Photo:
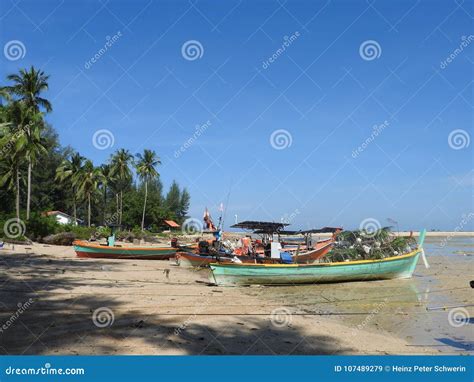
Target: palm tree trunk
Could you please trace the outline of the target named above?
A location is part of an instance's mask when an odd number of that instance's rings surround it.
[[[121,226],[122,222],[123,208],[123,192],[121,189],[120,194],[120,218],[119,223]]]
[[[106,222],[106,217],[107,201],[107,187],[104,186],[104,199],[103,216],[103,223],[105,226]]]
[[[147,199],[147,181],[145,181],[145,194],[143,210],[142,220],[141,227],[142,231],[144,231],[144,225],[145,215]]]
[[[76,197],[74,189],[73,191],[73,214],[74,220],[73,225],[76,225],[77,223],[77,214],[76,201]]]
[[[116,220],[113,222],[119,224],[120,213],[119,204],[119,195],[120,194],[116,193],[116,205],[117,215],[117,219],[113,219]]]
[[[28,181],[27,188],[27,198],[26,215],[26,219],[28,220],[30,216],[30,211],[31,191],[31,180],[32,166],[31,157],[28,161],[28,178],[27,183]]]
[[[17,164],[16,169],[16,216],[19,221],[20,218],[20,176],[19,167]]]
[[[88,226],[90,229],[91,223],[91,197],[89,192],[88,197]]]

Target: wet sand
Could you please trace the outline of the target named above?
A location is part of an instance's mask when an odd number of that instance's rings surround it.
[[[441,353],[467,354],[472,352],[472,307],[464,308],[468,316],[458,321],[448,321],[450,310],[427,312],[426,306],[470,304],[474,290],[467,285],[473,277],[472,256],[454,255],[429,255],[431,269],[426,269],[420,260],[413,279],[286,287],[254,287],[228,288],[209,286],[206,269],[198,271],[176,266],[173,261],[157,261],[86,259],[76,258],[72,248],[35,244],[31,246],[9,246],[0,252],[2,271],[0,277],[0,351],[4,354],[437,354]],[[427,243],[427,253],[435,252],[434,245]],[[464,250],[472,250],[472,244],[468,244]]]

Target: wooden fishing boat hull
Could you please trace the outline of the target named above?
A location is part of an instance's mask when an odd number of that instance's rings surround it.
[[[189,267],[204,267],[209,266],[209,264],[217,262],[217,261],[231,263],[232,261],[231,257],[220,256],[218,261],[216,256],[201,255],[187,252],[178,252],[176,255],[176,261],[180,266]]]
[[[218,258],[215,256],[198,254],[187,252],[177,252],[176,257],[177,264],[182,266],[189,267],[207,267],[213,263],[223,263],[225,264],[234,263],[233,259],[236,258],[243,264],[277,264],[281,262],[280,259],[273,259],[266,257],[259,257],[257,258],[249,256],[226,256],[222,255]]]
[[[81,241],[75,241],[73,244],[74,249],[78,257],[87,258],[100,258],[123,259],[135,259],[158,260],[165,260],[174,257],[177,249],[170,247],[136,247],[128,246],[124,247],[112,246],[113,247],[99,245]]]
[[[322,263],[305,265],[295,264],[210,264],[210,281],[215,284],[221,286],[250,285],[254,284],[269,285],[284,285],[339,282],[404,278],[411,277],[416,266],[421,250],[416,250],[408,254],[379,260],[367,260],[332,263]]]
[[[327,239],[316,244],[316,248],[312,250],[307,251],[303,253],[299,253],[298,255],[294,254],[292,256],[293,262],[300,264],[310,263],[315,261],[325,256],[332,248],[334,244],[334,239]]]

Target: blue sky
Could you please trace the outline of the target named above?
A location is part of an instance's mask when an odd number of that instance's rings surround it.
[[[99,165],[117,148],[124,147],[135,153],[147,148],[153,149],[162,157],[161,176],[166,188],[174,178],[189,189],[192,199],[190,215],[200,218],[206,205],[214,216],[221,201],[227,204],[227,225],[237,219],[290,220],[294,229],[333,225],[354,228],[371,223],[387,225],[387,217],[397,220],[403,229],[431,228],[473,230],[473,222],[462,223],[463,216],[473,212],[473,186],[472,123],[473,3],[468,1],[168,1],[1,1],[1,43],[4,48],[0,77],[32,64],[51,74],[48,96],[55,110],[46,119],[58,130],[62,144],[70,145]],[[113,146],[98,150],[92,137],[105,128],[113,139]],[[191,137],[192,145],[175,154]],[[196,134],[196,125],[200,125],[211,122]],[[367,140],[361,151],[353,152]]]

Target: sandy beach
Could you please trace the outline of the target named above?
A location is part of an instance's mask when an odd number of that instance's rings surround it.
[[[288,287],[263,287],[225,288],[208,285],[207,270],[195,270],[177,266],[173,261],[78,259],[71,247],[48,246],[43,244],[6,246],[0,253],[2,266],[0,307],[1,339],[0,351],[4,354],[294,354],[466,354],[472,352],[473,335],[470,325],[474,311],[471,307],[463,308],[468,313],[467,322],[452,322],[449,317],[451,309],[428,312],[427,306],[466,304],[471,303],[473,290],[467,285],[472,278],[472,256],[460,254],[441,255],[435,251],[440,241],[430,237],[426,247],[431,268],[426,269],[420,260],[413,279]],[[467,242],[466,248],[472,251],[472,242]]]

